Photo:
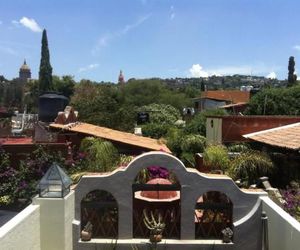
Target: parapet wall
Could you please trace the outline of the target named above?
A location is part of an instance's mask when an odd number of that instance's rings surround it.
[[[263,211],[265,211],[268,218],[268,231],[269,245],[269,249],[274,250],[296,250],[300,248],[300,224],[297,220],[292,217],[276,204],[268,197],[261,197],[262,203],[262,207]]]
[[[0,249],[7,250],[18,250],[22,249],[39,250],[41,249],[40,240],[40,207],[37,205],[30,205],[21,212],[14,217],[0,228]]]

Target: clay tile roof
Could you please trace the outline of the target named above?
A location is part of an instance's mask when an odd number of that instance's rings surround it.
[[[295,150],[300,150],[300,122],[296,123],[295,123],[275,128],[249,134],[243,135],[243,137],[256,141],[270,145]]]
[[[246,91],[234,90],[218,90],[214,91],[206,91],[201,93],[201,98],[207,98],[211,99],[228,101],[232,103],[245,103],[249,102],[250,98],[250,92]]]
[[[171,152],[168,147],[164,144],[155,139],[144,137],[129,133],[98,126],[92,124],[84,123],[75,123],[66,125],[58,124],[50,124],[50,128],[57,128],[70,131],[86,134],[105,139],[109,140],[123,143],[152,150],[156,151],[161,150],[168,153],[172,153]]]

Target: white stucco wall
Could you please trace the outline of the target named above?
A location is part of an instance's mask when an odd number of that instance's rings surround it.
[[[206,134],[207,142],[213,144],[221,144],[222,142],[222,119],[220,118],[212,118],[210,117],[206,119]]]
[[[40,204],[40,226],[41,250],[71,250],[73,242],[72,241],[72,222],[74,218],[74,191],[71,191],[68,195],[63,198],[43,198],[35,197],[33,201],[34,204]]]
[[[40,250],[40,211],[39,206],[35,205],[30,205],[19,213],[9,221],[0,228],[0,250]]]
[[[296,250],[300,249],[300,224],[297,220],[292,217],[271,200],[270,198],[266,197],[261,197],[262,203],[262,210],[266,212],[268,219],[268,227],[269,245],[269,249],[274,250]]]

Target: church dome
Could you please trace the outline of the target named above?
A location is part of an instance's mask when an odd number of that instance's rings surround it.
[[[24,62],[22,66],[20,67],[20,71],[30,71],[30,69],[28,65],[26,64],[26,60],[24,60]]]

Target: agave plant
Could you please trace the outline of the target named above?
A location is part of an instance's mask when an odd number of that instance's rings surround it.
[[[245,182],[246,182],[248,186],[252,184],[256,183],[259,177],[271,174],[274,170],[273,162],[271,160],[267,154],[258,151],[250,150],[248,151],[243,153],[238,156],[233,160],[230,171],[231,174],[234,179],[240,179]]]
[[[119,155],[117,150],[113,145],[111,142],[100,139],[100,138],[87,137],[82,140],[81,146],[81,150],[85,151],[87,154],[87,161],[88,170],[103,172],[110,171],[115,168],[119,160]]]

